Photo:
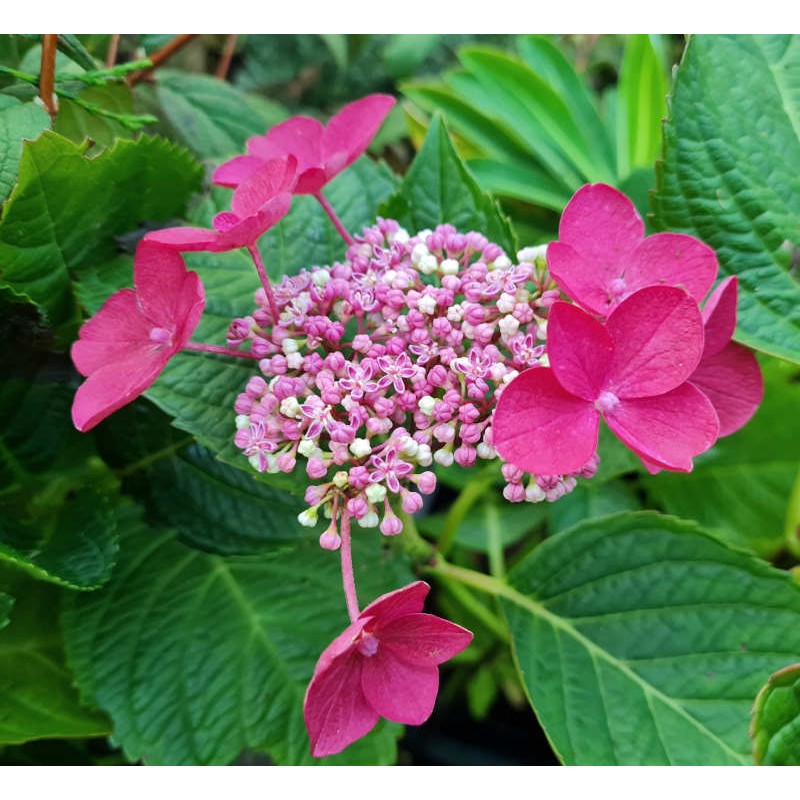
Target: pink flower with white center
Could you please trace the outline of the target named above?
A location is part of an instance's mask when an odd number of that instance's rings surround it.
[[[204,290],[198,275],[187,270],[179,254],[152,243],[142,242],[137,249],[134,261],[134,289],[122,289],[109,298],[95,316],[84,323],[71,350],[72,360],[79,372],[88,378],[77,390],[72,408],[72,418],[77,430],[88,431],[112,413],[135,399],[151,386],[171,358],[187,345],[202,315],[205,302]]]
[[[307,401],[299,406],[303,416],[311,421],[304,434],[307,439],[314,439],[319,437],[323,430],[329,430],[334,421],[331,406],[323,402],[320,398],[315,395],[311,395],[305,400]]]
[[[536,337],[534,333],[529,332],[524,334],[519,333],[510,338],[508,343],[514,359],[514,362],[522,366],[531,366],[538,363],[538,361],[545,352],[545,345],[536,345]]]
[[[345,391],[355,400],[361,400],[365,394],[375,392],[379,389],[378,382],[372,380],[375,370],[375,362],[371,359],[365,359],[362,363],[358,364],[348,362],[345,367],[348,378],[339,379],[338,386]]]
[[[261,167],[265,161],[290,155],[297,159],[297,178],[294,194],[318,194],[329,181],[353,163],[363,154],[396,101],[389,95],[374,94],[347,105],[325,125],[309,117],[297,116],[275,126],[264,135],[250,138],[247,143],[248,155],[236,157],[217,168],[212,178],[220,186],[237,187]]]
[[[396,449],[392,446],[382,454],[371,455],[370,463],[374,468],[370,475],[370,481],[374,483],[384,482],[389,490],[394,493],[400,493],[400,485],[399,480],[410,474],[413,470],[413,465],[398,458]]]
[[[487,377],[494,362],[490,355],[479,348],[473,346],[468,357],[460,357],[452,360],[449,367],[454,371],[465,376],[469,396],[474,399],[480,399],[490,390],[485,378]]]
[[[380,597],[364,609],[344,631],[326,649],[319,658],[304,699],[304,716],[314,758],[333,755],[368,733],[381,717],[404,724],[420,725],[429,718],[433,710],[439,686],[438,666],[466,648],[472,640],[471,632],[438,616],[422,613],[425,598],[431,587],[420,581]]]
[[[412,364],[408,356],[404,352],[394,357],[390,356],[381,356],[376,359],[379,368],[385,375],[377,381],[380,389],[385,389],[391,384],[396,392],[403,392],[405,389],[404,379],[411,379],[415,377],[417,373],[417,367]]]
[[[411,344],[409,347],[409,351],[416,356],[416,362],[420,367],[437,358],[439,354],[439,345],[434,342],[427,342],[429,343]]]
[[[606,316],[623,300],[641,288],[658,285],[681,286],[699,303],[711,287],[716,276],[718,267],[714,251],[696,238],[684,234],[660,233],[645,237],[643,222],[631,201],[617,190],[603,183],[583,186],[572,198],[562,214],[559,227],[559,240],[548,245],[547,262],[550,273],[564,292],[579,305],[597,315]]]
[[[685,291],[672,287],[648,287],[633,294],[616,307],[604,325],[577,307],[560,301],[551,308],[548,326],[548,353],[550,368],[529,369],[517,376],[504,390],[493,417],[493,443],[501,457],[523,470],[544,475],[557,475],[579,471],[596,454],[600,416],[629,449],[652,464],[674,471],[691,471],[693,457],[708,449],[719,436],[719,423],[715,410],[705,395],[687,380],[699,364],[704,342],[702,318],[695,302]]]
[[[256,467],[259,472],[265,472],[268,468],[268,455],[274,453],[277,449],[277,444],[274,438],[269,432],[267,426],[262,422],[257,422],[237,431],[235,438],[236,445],[242,449],[245,456],[251,459],[256,458]]]

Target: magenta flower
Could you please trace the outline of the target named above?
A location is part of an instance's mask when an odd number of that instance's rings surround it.
[[[296,178],[297,163],[291,155],[260,162],[257,168],[238,187],[232,196],[231,211],[221,212],[214,217],[212,229],[192,227],[178,227],[159,230],[148,233],[144,239],[184,252],[193,251],[223,252],[244,247],[253,247],[264,232],[281,220],[289,211]]]
[[[72,418],[76,428],[86,432],[112,413],[136,398],[154,382],[170,358],[187,344],[203,312],[205,300],[203,286],[197,274],[187,270],[180,255],[156,244],[142,242],[137,249],[134,264],[134,289],[122,289],[110,297],[98,312],[81,327],[78,340],[72,345],[71,356],[78,371],[88,379],[77,390],[72,408]]]
[[[547,263],[552,276],[567,295],[581,306],[597,315],[606,316],[623,300],[641,288],[658,285],[681,286],[699,303],[711,287],[716,276],[718,267],[714,251],[694,237],[673,233],[658,233],[645,238],[643,222],[630,200],[616,189],[604,184],[582,186],[569,202],[562,215],[559,227],[559,240],[550,244],[547,251]]]
[[[351,625],[328,646],[319,658],[304,700],[304,715],[314,758],[337,753],[369,732],[381,717],[403,724],[421,725],[432,713],[439,686],[438,666],[466,648],[472,638],[471,632],[442,618],[421,612],[430,587],[425,582],[420,581],[381,596],[362,611]]]
[[[691,383],[701,390],[713,404],[719,418],[721,436],[727,436],[740,429],[754,414],[763,397],[763,381],[759,365],[752,351],[731,340],[736,323],[737,289],[738,284],[736,276],[724,280],[709,297],[702,311],[705,329],[705,345],[700,363],[689,379]]]
[[[560,301],[551,307],[548,325],[548,352],[550,368],[530,368],[512,380],[500,396],[493,420],[493,443],[501,457],[520,469],[546,476],[580,471],[596,452],[600,416],[629,449],[653,465],[673,471],[691,471],[693,457],[709,448],[719,435],[719,423],[712,404],[688,379],[699,363],[704,345],[703,321],[696,303],[685,291],[672,287],[647,287],[636,292],[618,305],[605,325],[577,307]]]
[[[396,101],[389,95],[373,94],[346,106],[324,126],[318,120],[301,116],[294,117],[270,129],[266,135],[249,138],[247,143],[248,155],[240,156],[222,164],[214,173],[213,179],[218,185],[235,188],[245,181],[268,160],[290,154],[298,160],[298,178],[294,194],[318,194],[328,182],[358,159],[365,151]]]

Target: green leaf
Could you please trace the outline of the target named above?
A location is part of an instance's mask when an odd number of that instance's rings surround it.
[[[8,624],[10,616],[10,613],[14,603],[14,598],[0,591],[0,630]]]
[[[733,545],[747,549],[766,558],[774,556],[785,544],[784,538],[788,502],[800,463],[800,418],[796,412],[800,402],[800,372],[792,365],[771,360],[763,364],[765,379],[765,399],[755,416],[745,427],[731,436],[722,439],[707,453],[697,458],[694,470],[687,475],[665,472],[642,478],[648,494],[670,513],[696,520],[709,530],[713,530]]]
[[[760,691],[755,701],[751,726],[754,756],[757,764],[768,766],[800,766],[800,664],[795,664],[780,670],[771,676],[768,682]]]
[[[0,107],[0,204],[7,197],[16,182],[24,140],[34,139],[44,130],[50,127],[50,118],[41,107],[33,103],[22,103],[15,100]]]
[[[580,484],[569,494],[548,506],[549,530],[551,534],[567,529],[579,522],[598,518],[619,512],[639,510],[643,507],[637,495],[633,484],[619,480],[613,480],[597,484],[593,479]]]
[[[56,610],[61,600],[59,590],[1,571],[0,585],[11,590],[18,599],[12,611],[10,624],[0,632],[0,744],[15,744],[37,739],[101,736],[110,733],[110,723],[103,713],[81,706],[70,672],[66,665]]]
[[[509,573],[510,588],[501,594],[514,643],[514,653],[525,688],[555,750],[567,764],[620,764],[711,765],[751,763],[748,722],[751,703],[765,676],[787,663],[800,652],[800,588],[790,576],[740,552],[731,550],[693,525],[645,511],[618,515],[582,524],[545,541]]]
[[[650,167],[661,152],[662,134],[662,121],[667,117],[667,106],[666,97],[668,89],[664,68],[648,34],[628,34],[620,74],[618,90],[618,152],[620,177],[624,178],[636,167]]]
[[[658,171],[658,189],[654,198],[655,220],[660,229],[683,231],[697,236],[718,251],[722,274],[739,276],[740,296],[738,339],[751,347],[800,363],[800,288],[792,271],[792,258],[800,244],[800,75],[796,67],[800,54],[800,36],[718,36],[692,36],[675,80],[670,117],[665,133],[665,159]]]
[[[394,34],[390,39],[383,53],[384,64],[388,74],[396,79],[412,75],[418,70],[429,55],[440,43],[443,34]]]
[[[46,132],[35,141],[24,145],[18,183],[5,207],[0,227],[0,283],[37,304],[66,341],[73,338],[80,317],[72,283],[81,279],[83,271],[112,259],[117,247],[114,237],[135,228],[144,220],[165,220],[180,213],[192,192],[198,188],[201,175],[199,166],[186,151],[162,139],[142,137],[134,141],[120,141],[94,159],[86,158],[77,145],[54,133]]]
[[[153,764],[225,764],[246,748],[264,749],[280,764],[312,763],[302,716],[303,694],[320,652],[348,623],[342,596],[338,557],[313,545],[298,545],[270,556],[222,558],[187,549],[167,535],[126,537],[120,562],[108,586],[98,594],[69,598],[63,619],[69,661],[83,696],[90,697],[112,716],[115,738],[130,759]],[[380,536],[372,531],[355,535],[354,550],[361,604],[412,580],[402,559],[381,552]],[[394,760],[397,726],[381,725],[374,733],[330,761],[334,763],[389,763]]]
[[[157,94],[163,113],[173,128],[178,139],[203,158],[217,158],[231,156],[244,151],[246,139],[253,135],[265,133],[274,120],[263,115],[258,104],[251,103],[246,95],[226,82],[205,75],[168,70],[159,70],[157,74]]]
[[[484,190],[493,194],[534,204],[560,213],[569,201],[571,195],[569,191],[565,191],[533,162],[525,166],[487,159],[471,159],[467,162],[470,170]]]
[[[55,127],[56,132],[78,144],[89,138],[101,149],[111,147],[117,139],[132,139],[135,133],[119,122],[91,112],[71,99],[61,98],[59,105],[59,111]],[[78,93],[78,97],[87,102],[95,104],[106,110],[122,114],[133,114],[133,99],[130,88],[123,82],[100,86],[89,87]]]
[[[517,251],[514,237],[508,222],[490,196],[481,191],[455,150],[441,117],[436,116],[432,122],[422,148],[415,158],[398,191],[382,208],[382,215],[395,218],[412,233],[447,222],[464,232],[478,230],[513,255]]]
[[[5,433],[0,443],[0,562],[8,563],[40,579],[77,589],[93,589],[108,579],[116,558],[118,525],[127,523],[128,510],[120,504],[117,482],[91,449],[90,442],[69,425],[69,407],[72,397],[72,389],[43,375],[33,380],[7,379],[0,387],[0,425]]]
[[[71,34],[58,34],[57,45],[58,50],[65,54],[75,63],[87,70],[94,70],[97,66],[95,61],[91,55],[76,36]]]

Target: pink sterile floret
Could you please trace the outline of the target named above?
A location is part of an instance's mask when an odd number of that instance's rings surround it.
[[[471,632],[442,618],[421,612],[430,587],[425,582],[419,581],[382,596],[362,611],[353,623],[327,647],[320,657],[305,696],[304,714],[313,756],[321,757],[337,753],[369,732],[381,717],[404,724],[421,725],[432,713],[439,685],[438,665],[448,660],[466,648],[472,638]]]
[[[324,126],[316,119],[300,116],[294,117],[270,129],[267,134],[250,138],[247,143],[248,155],[240,156],[222,164],[215,172],[212,180],[219,185],[233,188],[239,185],[263,165],[264,161],[289,154],[295,157],[298,163],[298,178],[294,194],[317,194],[333,178],[357,160],[364,152],[396,101],[389,95],[374,94],[346,106]]]
[[[658,233],[644,238],[644,225],[632,202],[619,191],[605,184],[583,186],[572,198],[562,214],[559,227],[559,240],[548,245],[547,260],[551,275],[567,295],[581,306],[597,315],[606,316],[623,300],[639,289],[655,285],[681,286],[699,303],[705,296],[715,279],[718,267],[714,251],[696,238],[684,234]]]
[[[700,364],[688,379],[708,397],[718,414],[720,425],[720,436],[727,436],[740,429],[754,414],[763,397],[763,381],[759,365],[752,351],[732,341],[732,337],[736,323],[737,289],[737,277],[724,279],[709,297],[702,311],[705,329],[705,344]]]
[[[596,452],[600,416],[627,447],[651,464],[667,470],[691,471],[693,457],[709,448],[719,436],[719,421],[712,405],[705,395],[687,380],[699,364],[704,344],[703,322],[697,304],[684,290],[672,287],[649,287],[636,292],[617,306],[605,325],[577,307],[560,301],[553,305],[548,320],[548,353],[550,368],[532,368],[520,374],[506,388],[498,402],[493,421],[493,443],[501,457],[520,469],[540,473],[567,473],[581,468]]]
[[[234,192],[231,203],[231,211],[224,211],[214,216],[213,229],[190,227],[179,227],[163,229],[147,233],[146,239],[183,252],[194,251],[222,252],[245,247],[252,247],[264,233],[282,219],[290,209],[293,189],[297,179],[297,162],[293,156],[282,157],[260,162],[257,169],[252,171]]]
[[[135,399],[153,383],[171,357],[187,344],[202,315],[205,300],[203,287],[197,273],[187,271],[179,254],[152,243],[142,242],[137,249],[134,264],[134,289],[123,289],[111,296],[97,313],[82,326],[78,340],[72,345],[71,356],[78,371],[88,379],[77,390],[72,409],[73,422],[80,431],[87,431],[113,412]]]

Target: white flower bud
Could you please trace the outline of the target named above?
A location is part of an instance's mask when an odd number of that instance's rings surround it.
[[[371,483],[364,491],[369,501],[374,504],[382,502],[385,498],[387,494],[387,490],[384,485],[377,483]]]
[[[249,427],[250,423],[248,415],[237,415],[235,419],[235,425],[236,429],[243,429]]]
[[[497,454],[494,448],[484,442],[480,442],[477,446],[476,451],[479,458],[487,460],[491,460],[495,458]]]
[[[307,458],[309,458],[317,456],[318,451],[321,453],[315,441],[308,439],[302,439],[298,446],[298,452]]]
[[[429,255],[429,251],[426,245],[421,242],[414,246],[411,255],[412,264],[418,265],[421,259]]]
[[[389,234],[387,238],[391,242],[404,243],[408,241],[410,237],[408,231],[403,228],[399,228],[398,230]]]
[[[303,363],[303,356],[299,352],[287,355],[286,360],[288,369],[297,370],[301,368]]]
[[[507,339],[514,335],[519,329],[519,321],[512,315],[508,314],[499,320],[498,325],[501,335],[505,339]]]
[[[445,449],[439,449],[433,456],[434,461],[443,466],[449,466],[453,464],[454,458],[452,451]]]
[[[368,439],[362,438],[356,438],[349,446],[350,452],[357,458],[362,458],[372,452],[372,448]]]
[[[436,404],[438,401],[433,397],[429,395],[425,395],[418,400],[418,406],[422,412],[428,416],[432,415]]]
[[[463,306],[459,303],[460,304],[455,304],[448,309],[447,314],[447,318],[450,322],[455,324],[460,323],[463,319],[464,315]]]
[[[419,444],[416,440],[409,436],[407,437],[399,443],[399,449],[401,453],[410,457],[415,457],[419,450]]]
[[[512,369],[504,375],[502,380],[503,384],[508,384],[520,373],[516,370]]]
[[[517,253],[518,262],[535,263],[538,258],[546,258],[548,244],[543,244],[538,246],[529,246],[524,248]]]
[[[416,459],[418,464],[421,466],[430,466],[432,463],[432,453],[429,445],[424,444],[420,444]]]
[[[378,526],[379,522],[378,514],[373,511],[369,511],[364,517],[356,520],[361,528],[374,528]]]
[[[436,256],[430,254],[422,257],[420,260],[418,266],[419,271],[427,275],[435,273],[438,269],[439,263]]]
[[[384,273],[383,278],[383,282],[388,285],[392,285],[397,276],[396,270],[390,269]]]
[[[281,343],[281,347],[285,355],[289,355],[293,353],[297,353],[299,351],[299,347],[297,341],[289,337],[283,339]]]
[[[323,287],[330,281],[331,277],[329,272],[325,269],[319,269],[311,272],[311,277],[314,284],[319,287]]]
[[[496,382],[502,381],[508,369],[503,363],[499,362],[490,366],[489,374],[492,380]]]
[[[440,270],[443,275],[455,275],[459,273],[460,266],[457,260],[449,258],[442,261],[440,265]]]
[[[501,295],[496,304],[497,310],[504,314],[508,314],[512,312],[517,301],[515,296],[504,292]]]
[[[302,416],[302,413],[298,399],[293,395],[282,400],[279,408],[282,415],[291,418],[298,418]]]
[[[344,489],[348,484],[348,472],[344,470],[341,470],[336,472],[333,478],[333,482],[336,487],[340,489]]]
[[[489,265],[489,268],[495,270],[506,270],[510,268],[512,263],[508,256],[501,254]]]
[[[303,527],[313,527],[316,525],[318,517],[318,513],[316,508],[309,508],[298,514],[297,520]]]
[[[517,291],[515,295],[515,299],[517,303],[527,304],[530,300],[530,292],[522,286]]]
[[[436,305],[436,301],[434,297],[427,295],[423,295],[417,302],[417,307],[420,312],[427,315],[432,315],[435,313]]]
[[[534,482],[531,482],[526,489],[525,494],[525,498],[527,502],[536,503],[540,502],[545,499],[546,495],[539,485]]]
[[[538,339],[542,340],[546,340],[547,334],[547,320],[543,320],[538,323],[536,331],[536,335]]]

